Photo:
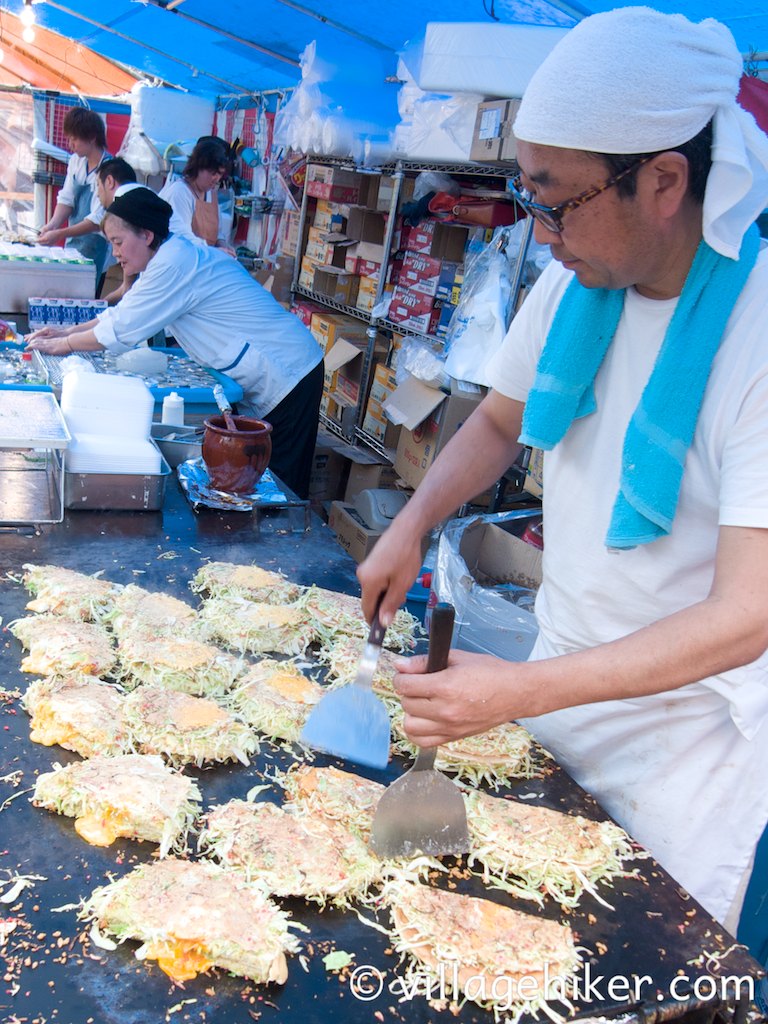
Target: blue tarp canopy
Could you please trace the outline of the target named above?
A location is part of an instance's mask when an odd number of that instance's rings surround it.
[[[295,86],[300,77],[299,58],[306,45],[317,39],[320,53],[353,63],[374,55],[391,76],[396,73],[397,53],[408,42],[421,38],[428,21],[475,21],[570,26],[586,15],[625,5],[591,0],[586,4],[564,0],[443,0],[439,5],[425,0],[374,0],[353,4],[346,0],[308,0],[307,4],[284,0],[149,0],[33,0],[37,22],[149,78],[177,86],[197,94],[234,95]],[[666,12],[680,12],[697,21],[709,16],[718,18],[730,27],[743,54],[768,52],[768,5],[762,0],[655,0],[654,6]],[[23,0],[0,0],[0,11],[20,12]]]

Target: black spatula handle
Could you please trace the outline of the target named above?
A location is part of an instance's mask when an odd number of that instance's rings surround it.
[[[377,603],[371,623],[368,638],[368,643],[381,647],[386,633],[386,627],[382,625],[379,615],[383,595],[382,594]]]
[[[447,667],[455,616],[454,606],[446,602],[439,602],[432,610],[431,614],[428,657],[426,672],[429,673],[441,671]]]

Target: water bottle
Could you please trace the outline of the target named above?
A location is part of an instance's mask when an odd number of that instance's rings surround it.
[[[162,423],[167,425],[184,426],[184,399],[175,391],[168,395],[164,398],[162,409]]]

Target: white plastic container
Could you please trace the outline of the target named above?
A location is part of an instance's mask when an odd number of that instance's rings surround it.
[[[166,396],[163,401],[161,422],[166,425],[184,426],[184,399],[177,392],[173,392]]]

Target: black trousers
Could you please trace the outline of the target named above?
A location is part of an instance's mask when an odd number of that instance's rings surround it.
[[[272,454],[269,465],[270,470],[299,497],[303,499],[308,498],[310,477],[318,429],[319,411],[324,379],[324,365],[322,361],[310,371],[279,404],[261,418],[272,424]]]

